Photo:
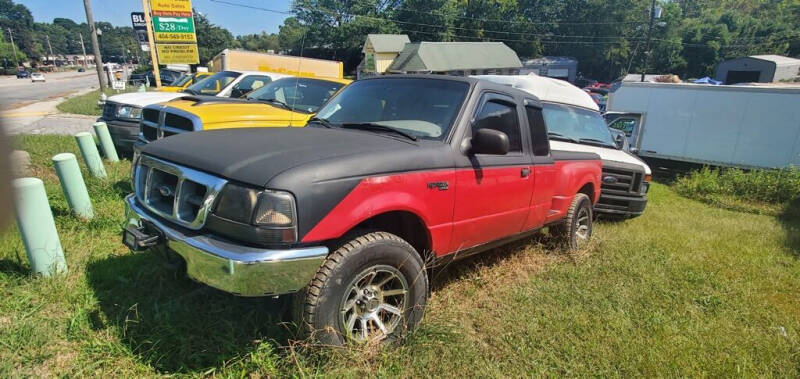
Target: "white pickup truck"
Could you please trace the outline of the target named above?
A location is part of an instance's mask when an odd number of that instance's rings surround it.
[[[475,77],[520,89],[536,96],[543,103],[543,115],[548,126],[551,150],[597,153],[601,158],[603,163],[602,173],[601,196],[594,210],[599,214],[616,218],[632,218],[643,214],[647,201],[646,196],[652,176],[651,168],[640,159],[622,149],[618,142],[612,136],[598,106],[586,92],[566,81],[530,74],[528,75],[480,75]]]
[[[138,136],[142,110],[145,106],[170,101],[188,95],[200,95],[237,98],[242,97],[249,92],[277,79],[292,76],[288,75],[269,72],[228,70],[218,72],[188,87],[181,92],[137,92],[115,95],[108,98],[105,104],[100,120],[107,123],[114,145],[119,152],[131,154]]]

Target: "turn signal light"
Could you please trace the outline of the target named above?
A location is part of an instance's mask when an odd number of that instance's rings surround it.
[[[652,175],[645,175],[644,178],[644,182],[649,183],[652,179]]]

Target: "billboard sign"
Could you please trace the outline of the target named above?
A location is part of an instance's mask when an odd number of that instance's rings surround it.
[[[145,14],[142,12],[131,12],[131,16],[132,24],[135,36],[137,41],[140,45],[142,51],[149,51],[148,36],[146,23],[145,18]]]
[[[196,44],[157,44],[156,47],[159,63],[163,65],[172,64],[199,64],[199,56],[197,46]]]
[[[192,11],[191,0],[150,0],[150,4],[151,14],[154,16],[164,16],[187,17],[191,17]]]

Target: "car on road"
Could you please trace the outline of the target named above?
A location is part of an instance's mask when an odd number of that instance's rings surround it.
[[[300,325],[323,344],[365,343],[401,337],[421,321],[430,290],[427,269],[537,233],[544,226],[568,248],[582,248],[592,235],[592,206],[600,196],[601,162],[598,154],[551,150],[542,103],[532,94],[485,80],[435,75],[406,75],[371,78],[352,83],[327,102],[305,128],[246,128],[181,134],[145,145],[133,164],[133,193],[126,198],[126,224],[122,242],[135,251],[151,249],[183,260],[189,277],[240,297],[293,294]]]
[[[220,71],[188,87],[180,92],[136,92],[120,94],[109,97],[106,101],[102,115],[99,120],[107,123],[112,140],[117,150],[123,154],[132,154],[134,145],[139,137],[139,124],[142,118],[142,110],[145,106],[170,101],[187,95],[198,96],[216,96],[216,98],[236,98],[245,96],[249,92],[274,80],[289,76],[287,75],[268,72],[252,71]]]
[[[143,111],[144,116],[140,125],[140,134],[136,146],[145,144],[157,139],[184,132],[245,127],[302,127],[330,97],[351,81],[346,79],[310,78],[289,77],[276,80],[254,90],[241,99],[222,99],[212,96],[185,96],[168,102],[146,106]]]
[[[565,81],[534,75],[484,75],[476,77],[517,88],[536,96],[543,104],[543,115],[548,127],[551,148],[568,151],[597,153],[603,160],[603,179],[600,198],[594,209],[597,214],[610,218],[620,219],[637,217],[644,213],[647,203],[647,194],[652,176],[651,168],[639,158],[624,149],[624,139],[613,137],[598,106],[588,93]]]
[[[17,71],[16,75],[17,79],[28,78],[30,78],[31,75],[29,71],[25,70],[19,70],[21,71]]]
[[[40,73],[33,73],[31,75],[30,74],[31,82],[45,82],[46,80],[44,74]]]

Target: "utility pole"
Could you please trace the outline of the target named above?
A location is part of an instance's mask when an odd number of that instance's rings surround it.
[[[644,60],[644,64],[642,70],[641,78],[641,82],[644,82],[649,61],[649,57],[651,53],[651,37],[655,19],[656,17],[655,13],[656,7],[656,0],[652,0],[650,10],[650,17],[646,40],[646,46]]]
[[[83,39],[82,37],[82,33],[79,33],[80,39],[83,55],[83,66],[85,67],[87,66],[86,61],[86,53]]]
[[[96,68],[100,85],[101,92],[105,91],[106,87],[106,82],[103,73],[103,65],[99,47],[98,39],[97,34],[97,30],[93,20],[92,10],[91,9],[90,0],[84,0],[84,5],[88,24],[90,29]]]
[[[160,89],[161,85],[160,74],[153,32],[152,23],[150,12],[149,0],[142,0],[143,10],[145,18],[148,36],[148,41],[150,49],[154,77],[156,84],[156,88]]]
[[[17,54],[16,48],[14,43],[12,31],[11,31],[10,27],[8,28],[7,29],[9,34],[10,42],[11,42],[13,51],[14,57],[16,64],[17,69],[20,67]]]
[[[55,59],[50,41],[49,35],[47,34],[45,34],[48,46],[50,53],[50,57],[55,70]]]

